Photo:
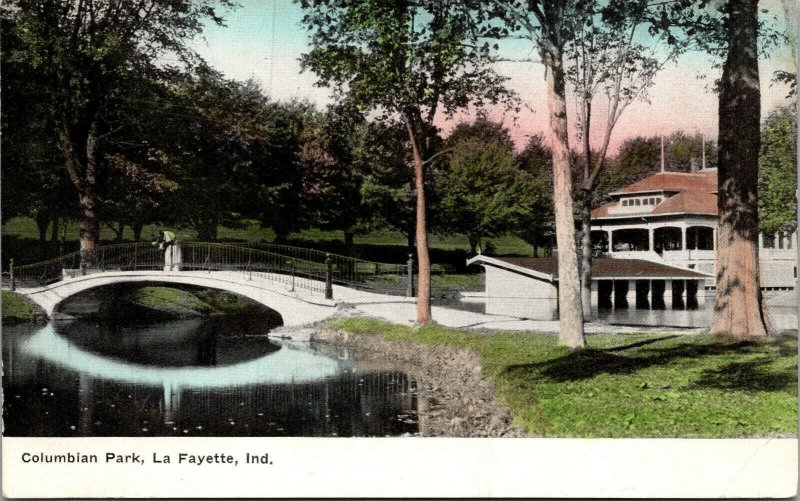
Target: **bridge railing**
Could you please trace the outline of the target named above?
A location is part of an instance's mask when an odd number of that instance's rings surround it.
[[[289,289],[299,288],[329,294],[333,284],[397,295],[413,295],[411,264],[397,264],[373,262],[313,250],[268,244],[255,248],[240,244],[219,243],[184,242],[180,244],[181,253],[178,268],[183,270],[238,271],[247,274],[248,278],[255,276],[286,284]],[[72,277],[106,271],[127,271],[160,270],[165,266],[164,251],[147,242],[101,246],[94,252],[79,251],[43,262],[17,267],[11,266],[8,277],[4,282],[9,288],[42,286]]]
[[[241,271],[249,278],[255,276],[286,284],[288,289],[300,288],[317,292],[325,292],[326,266],[312,261],[288,257],[278,254],[227,243],[186,242],[181,245],[181,269],[186,270],[219,271]]]
[[[411,262],[400,264],[369,261],[312,249],[295,247],[268,243],[243,243],[235,245],[262,250],[270,253],[283,255],[290,258],[325,265],[330,259],[332,270],[332,279],[334,283],[354,288],[390,294],[403,295],[412,295],[409,286],[412,279],[409,273],[409,266],[414,267]]]

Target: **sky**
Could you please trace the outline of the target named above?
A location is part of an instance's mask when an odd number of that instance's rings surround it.
[[[293,99],[309,100],[323,107],[332,101],[331,90],[314,86],[316,79],[312,72],[302,73],[298,59],[304,53],[309,51],[308,34],[300,25],[303,13],[300,6],[288,0],[239,0],[240,7],[232,11],[222,11],[227,26],[207,25],[202,37],[193,42],[194,48],[214,67],[230,78],[241,80],[254,78],[272,99],[281,101]],[[626,138],[638,135],[656,135],[681,130],[691,134],[698,133],[713,141],[717,135],[717,95],[708,88],[722,71],[712,68],[713,61],[707,55],[695,52],[684,55],[675,63],[671,63],[659,73],[646,101],[633,102],[625,111],[615,129],[611,144],[612,155]],[[518,148],[522,148],[530,135],[545,132],[547,124],[546,84],[543,65],[536,63],[498,63],[497,71],[510,79],[507,85],[518,93],[525,106],[516,117],[499,109],[489,109],[489,116],[504,123],[508,128]],[[771,110],[786,103],[787,87],[771,81],[773,73],[778,70],[795,71],[795,43],[790,43],[760,61],[762,96],[762,117],[766,117]],[[760,8],[775,14],[791,28],[796,27],[797,7],[793,0],[761,0]],[[442,118],[436,122],[445,135],[460,121],[472,119],[472,114],[464,113],[448,121]],[[524,58],[532,53],[529,47],[522,45],[500,47],[514,58]],[[594,146],[599,143],[605,115],[597,113],[592,134]],[[575,102],[568,97],[568,108],[571,127],[575,124]],[[602,98],[596,100],[597,111],[604,113]],[[573,130],[572,142],[577,146]],[[790,11],[787,16],[784,1]]]

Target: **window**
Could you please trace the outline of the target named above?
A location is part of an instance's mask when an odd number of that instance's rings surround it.
[[[655,198],[650,198],[650,205],[655,205],[656,201],[655,203]]]
[[[659,197],[657,198],[656,199],[656,204],[660,204],[662,200],[662,199],[663,198]]]
[[[649,205],[649,203],[648,199],[644,199],[642,202],[643,205]]]
[[[622,202],[622,206],[628,206],[628,200],[623,200]]]
[[[762,233],[762,248],[767,249],[774,249],[775,247],[775,235],[773,234],[768,234],[764,233],[763,235]]]
[[[713,233],[713,229],[709,227],[695,226],[686,228],[686,249],[693,250],[714,250]]]
[[[780,249],[784,249],[785,247],[785,234],[781,231],[778,235],[778,246],[776,246]]]
[[[635,205],[638,206],[639,206],[641,201],[638,199],[635,200]]]

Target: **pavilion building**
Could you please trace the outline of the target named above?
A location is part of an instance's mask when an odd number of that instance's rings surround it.
[[[701,307],[713,293],[715,282],[715,252],[717,237],[717,169],[704,169],[697,172],[659,172],[611,193],[611,200],[592,211],[592,242],[593,246],[592,307],[598,309],[691,309]],[[467,262],[483,266],[486,271],[486,312],[527,318],[552,319],[558,316],[557,292],[558,284],[557,260],[552,258],[508,258],[483,256],[479,254]],[[774,234],[760,234],[759,251],[761,263],[761,287],[768,290],[795,290],[797,280],[797,232],[781,232]]]
[[[704,287],[714,289],[715,255],[717,236],[717,169],[705,169],[695,173],[661,172],[647,177],[610,194],[612,200],[592,211],[592,238],[594,254],[615,258],[642,259],[671,266],[695,270],[710,275]],[[797,280],[797,232],[780,232],[773,234],[759,234],[759,254],[761,262],[761,287],[765,289],[795,289]]]

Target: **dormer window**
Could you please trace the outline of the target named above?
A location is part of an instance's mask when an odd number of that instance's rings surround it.
[[[622,200],[622,206],[628,206],[628,200]]]
[[[649,201],[648,199],[644,199],[642,202],[642,205],[649,205]]]
[[[642,204],[639,202],[642,202],[638,199],[636,199],[635,201],[635,205],[638,206]]]

